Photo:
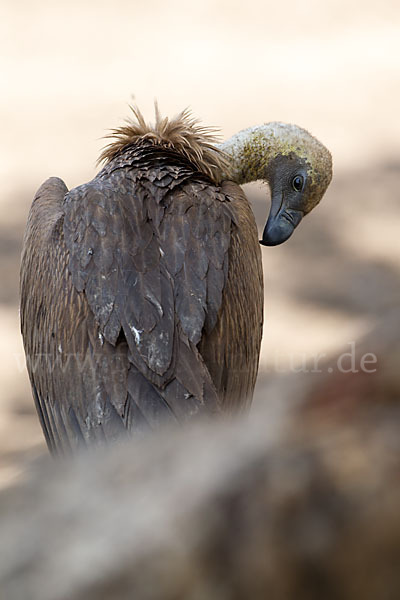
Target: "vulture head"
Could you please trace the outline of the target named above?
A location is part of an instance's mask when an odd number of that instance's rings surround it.
[[[266,181],[269,185],[271,193],[271,207],[260,244],[267,246],[275,246],[287,240],[305,215],[309,213],[320,201],[332,179],[332,161],[330,152],[314,137],[305,130],[297,126],[278,122],[274,122],[243,130],[221,145],[221,149],[229,157],[230,171],[227,175],[239,184],[260,180]]]

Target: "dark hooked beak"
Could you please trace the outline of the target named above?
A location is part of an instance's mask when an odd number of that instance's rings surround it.
[[[281,194],[272,198],[271,209],[268,219],[263,232],[262,240],[260,240],[260,244],[267,246],[276,246],[286,241],[292,234],[294,230],[300,222],[304,215],[304,213],[300,210],[291,208],[286,205],[283,194]]]

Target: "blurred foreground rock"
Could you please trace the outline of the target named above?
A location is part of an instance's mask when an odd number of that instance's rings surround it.
[[[169,600],[282,599],[398,600],[400,593],[400,411],[392,408],[379,416],[365,414],[356,428],[324,424],[318,429],[297,418],[294,422],[288,417],[277,422],[268,409],[259,407],[248,421],[203,424],[181,431],[164,431],[154,437],[83,455],[78,460],[54,462],[49,458],[31,470],[28,480],[0,494],[0,597],[9,600],[123,600],[128,599]]]
[[[47,456],[40,464],[30,465],[26,479],[18,486],[0,494],[0,598],[7,600],[204,600],[252,599],[290,600],[399,600],[400,591],[400,312],[396,308],[389,313],[362,339],[319,364],[319,372],[296,373],[274,389],[261,387],[250,419],[223,423],[203,423],[184,430],[163,430],[156,435],[81,455],[75,460],[54,461]],[[363,356],[374,353],[375,359],[362,368]]]

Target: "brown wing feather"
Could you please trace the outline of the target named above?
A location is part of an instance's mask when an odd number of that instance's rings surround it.
[[[73,287],[67,267],[68,255],[63,239],[63,199],[68,189],[60,179],[51,178],[41,186],[32,204],[25,236],[21,268],[21,326],[27,361],[27,365],[36,405],[47,442],[51,451],[66,451],[87,441],[114,437],[123,430],[123,423],[109,397],[123,399],[127,394],[126,386],[115,380],[124,377],[129,364],[125,355],[111,347],[104,349],[97,333],[98,329],[83,295],[78,294]],[[107,384],[115,389],[124,388],[124,396],[108,393]],[[115,372],[112,380],[108,380],[109,371]]]
[[[228,270],[228,253],[230,234],[235,218],[229,202],[216,188],[200,181],[190,183],[163,194],[130,182],[120,170],[105,182],[97,180],[68,193],[62,181],[53,177],[41,187],[33,203],[25,237],[21,271],[21,320],[29,374],[41,422],[51,451],[65,450],[83,443],[116,438],[122,431],[152,426],[162,420],[183,421],[199,411],[212,412],[218,410],[219,400],[209,372],[196,346],[205,327],[211,330],[216,322]]]
[[[107,180],[99,179],[73,190],[66,196],[64,226],[65,240],[70,256],[69,267],[74,285],[78,291],[84,291],[92,311],[107,341],[114,345],[122,330],[128,344],[131,361],[146,378],[162,388],[169,381],[177,363],[178,350],[175,346],[179,337],[195,346],[200,340],[205,321],[211,321],[210,329],[217,320],[212,308],[207,312],[207,294],[212,300],[211,305],[219,308],[226,275],[231,223],[233,218],[229,204],[216,188],[208,183],[190,182],[170,192],[170,184],[166,190],[161,171],[160,178],[152,183],[151,171],[144,182],[131,180],[126,170],[121,169],[111,174]]]
[[[262,333],[263,315],[263,276],[261,254],[256,223],[249,203],[242,189],[233,182],[223,182],[221,191],[231,200],[232,209],[235,213],[237,225],[232,228],[229,250],[229,271],[216,327],[203,336],[199,348],[219,394],[223,410],[241,410],[249,407],[256,381]],[[213,298],[208,298],[208,305],[212,304]]]

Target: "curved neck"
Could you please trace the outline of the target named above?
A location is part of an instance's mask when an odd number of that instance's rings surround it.
[[[287,154],[294,150],[294,141],[299,128],[298,127],[277,122],[273,122],[262,125],[251,127],[239,132],[218,147],[228,156],[230,167],[229,172],[224,173],[224,177],[232,180],[239,184],[242,184],[266,178],[266,169],[269,163],[278,153]]]

